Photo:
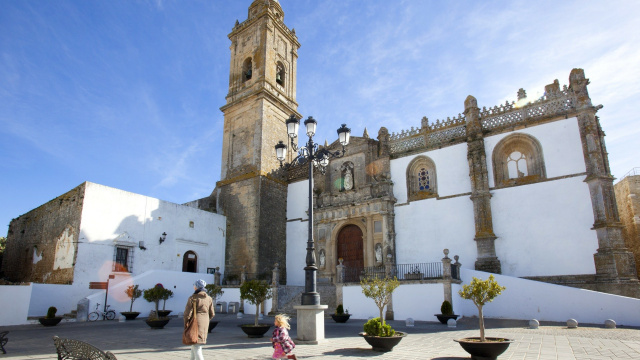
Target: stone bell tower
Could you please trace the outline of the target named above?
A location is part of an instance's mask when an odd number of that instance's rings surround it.
[[[274,263],[286,264],[286,183],[271,174],[279,167],[274,147],[280,140],[288,140],[285,121],[292,113],[298,116],[296,98],[296,74],[298,42],[294,30],[290,30],[283,22],[284,12],[277,0],[255,0],[249,7],[247,20],[241,23],[237,21],[229,35],[231,56],[228,94],[225,105],[220,108],[224,115],[224,127],[221,169],[221,180],[216,184],[218,209],[227,217],[226,273],[239,273],[244,265],[248,273],[258,274],[269,272]]]

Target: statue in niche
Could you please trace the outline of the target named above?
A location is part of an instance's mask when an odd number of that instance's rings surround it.
[[[382,247],[380,243],[379,243],[375,245],[375,256],[377,264],[382,262]]]
[[[352,171],[351,169],[347,169],[346,173],[345,171],[344,182],[344,189],[347,190],[351,190],[353,187],[353,178]]]
[[[325,254],[324,250],[321,250],[319,255],[319,259],[320,267],[324,267],[325,265]]]

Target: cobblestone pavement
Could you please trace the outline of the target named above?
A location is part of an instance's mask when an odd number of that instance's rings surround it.
[[[182,319],[174,318],[163,330],[151,330],[141,319],[124,323],[114,321],[101,321],[90,323],[64,322],[55,327],[47,328],[38,324],[8,327],[0,327],[0,331],[8,331],[7,355],[0,354],[0,359],[57,359],[52,339],[53,335],[85,341],[103,350],[110,350],[121,360],[189,359],[189,347],[181,344]],[[542,323],[539,329],[527,329],[528,321],[498,320],[487,319],[487,336],[507,337],[516,340],[499,359],[599,359],[640,359],[640,330],[636,328],[605,329],[601,326],[582,326],[577,329],[568,329],[562,324]],[[386,353],[373,352],[364,339],[357,335],[362,330],[363,320],[350,320],[345,324],[336,324],[330,318],[324,322],[327,340],[319,345],[298,345],[295,350],[299,359],[425,359],[469,359],[469,355],[453,340],[469,336],[478,336],[477,318],[460,319],[457,329],[450,329],[438,323],[426,322],[416,322],[415,327],[406,327],[403,321],[391,321],[393,328],[409,333],[392,352]],[[238,324],[251,322],[252,318],[238,319],[230,315],[220,315],[215,318],[221,322],[210,335],[204,350],[204,359],[269,359],[272,351],[269,335],[260,339],[250,339],[238,328]],[[262,323],[273,322],[273,317],[265,317]],[[295,318],[291,333],[295,340]]]

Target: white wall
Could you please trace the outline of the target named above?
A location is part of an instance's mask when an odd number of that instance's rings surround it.
[[[308,237],[308,221],[293,220],[286,223],[286,251],[287,285],[304,285],[304,271],[306,255],[306,244]],[[301,181],[289,185],[287,197],[287,220],[298,219],[309,220],[306,212],[308,209],[308,181]]]
[[[495,242],[496,253],[501,263],[503,275],[527,276],[595,274],[595,266],[593,255],[598,249],[597,233],[591,229],[594,219],[588,186],[583,181],[584,177],[580,176],[528,185],[493,190],[491,202],[494,232],[498,238]]]
[[[467,144],[465,143],[451,146],[393,160],[390,163],[391,176],[394,183],[394,194],[398,204],[406,203],[408,198],[407,195],[406,172],[409,164],[415,157],[422,155],[426,156],[432,159],[435,164],[437,187],[438,195],[441,197],[471,192],[471,186],[469,178],[469,170],[467,158]]]
[[[29,304],[28,316],[45,316],[49,307],[53,306],[57,308],[57,315],[60,316],[67,314],[76,309],[76,304],[69,299],[78,299],[82,294],[86,295],[88,289],[79,289],[71,285],[45,284],[40,284],[34,283],[32,285],[31,298]],[[94,289],[90,292],[96,292]]]
[[[88,290],[89,282],[104,282],[112,271],[116,244],[133,245],[133,257],[131,273],[123,273],[128,276],[135,276],[150,270],[164,270],[181,271],[184,253],[190,250],[196,252],[199,276],[203,276],[209,268],[220,267],[220,271],[224,273],[225,240],[226,218],[220,215],[92,183],[87,183],[81,222],[77,257],[74,275],[74,285]],[[167,233],[166,241],[160,245],[159,239],[163,232]],[[139,241],[144,241],[146,251],[139,248]],[[194,226],[190,227],[192,221]]]
[[[28,323],[27,319],[29,308],[29,302],[31,297],[32,289],[32,285],[0,285],[0,310],[0,326],[19,325]],[[42,316],[46,315],[46,311],[42,315]]]
[[[546,170],[547,178],[552,178],[567,175],[586,172],[586,168],[577,120],[574,116],[573,118],[561,120],[526,128],[513,132],[504,133],[493,136],[489,136],[484,139],[487,162],[487,168],[489,176],[489,187],[495,187],[493,175],[493,165],[492,160],[493,150],[498,142],[507,136],[517,133],[524,133],[532,136],[539,141],[541,146]]]
[[[523,319],[528,320],[532,319],[563,322],[572,318],[581,323],[603,324],[606,319],[614,319],[618,325],[631,326],[640,326],[640,299],[631,298],[592,291],[550,284],[507,276],[493,274],[497,282],[507,288],[494,301],[483,306],[484,317],[495,318]],[[456,314],[467,316],[478,316],[477,309],[471,300],[465,300],[456,295],[461,285],[454,285],[453,307]],[[489,277],[489,273],[466,269],[461,269],[461,276],[464,284],[468,284],[474,276],[483,280]]]

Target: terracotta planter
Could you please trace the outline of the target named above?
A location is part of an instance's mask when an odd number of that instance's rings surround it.
[[[134,320],[139,316],[140,312],[121,312],[120,314],[124,316],[125,316],[126,320]]]
[[[364,338],[368,344],[372,346],[372,350],[380,352],[388,352],[392,350],[407,334],[403,332],[396,332],[394,336],[388,337],[370,336],[363,332],[358,334]]]
[[[60,323],[63,318],[61,317],[56,317],[50,318],[42,317],[37,320],[44,326],[55,326],[59,323]]]
[[[332,314],[331,316],[333,320],[337,323],[346,323],[349,319],[351,315],[352,314]]]
[[[216,327],[219,322],[220,321],[210,321],[208,329],[208,333],[212,333],[210,332]]]
[[[148,319],[145,321],[149,327],[151,327],[153,329],[161,329],[171,320],[167,318],[163,319]]]
[[[247,334],[249,338],[260,338],[270,329],[271,325],[269,324],[258,324],[257,326],[252,324],[246,324],[244,325],[239,325],[245,333],[246,334]]]
[[[460,316],[458,315],[454,315],[456,314],[450,315],[434,314],[442,324],[447,324],[448,320],[451,319],[458,320],[456,319]]]
[[[167,317],[172,311],[173,310],[158,310],[158,317],[162,318],[163,317]]]
[[[514,340],[502,338],[485,337],[486,341],[481,343],[479,337],[471,337],[457,340],[453,340],[460,344],[462,348],[472,356],[472,359],[485,360],[494,360],[505,351]]]

